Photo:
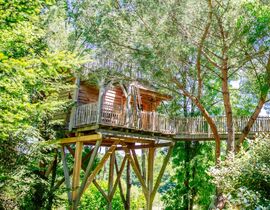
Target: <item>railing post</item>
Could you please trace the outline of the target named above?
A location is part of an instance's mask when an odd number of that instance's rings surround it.
[[[104,82],[105,82],[104,79],[102,79],[99,84],[99,94],[98,99],[97,114],[97,124],[101,123],[102,119],[102,114],[103,100],[105,91]]]
[[[129,84],[127,93],[126,104],[126,115],[125,124],[128,126],[126,127],[130,127],[131,121],[131,85]]]
[[[75,88],[73,94],[73,103],[74,103],[71,111],[69,125],[69,130],[71,131],[76,125],[75,121],[76,119],[76,111],[78,103],[78,99],[80,84],[80,79],[78,75],[76,75],[75,82]]]

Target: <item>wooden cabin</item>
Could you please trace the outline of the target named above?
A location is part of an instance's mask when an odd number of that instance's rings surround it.
[[[174,131],[173,126],[174,122],[166,116],[157,113],[157,108],[161,103],[163,101],[171,100],[171,97],[167,95],[159,93],[151,88],[142,85],[137,82],[132,82],[127,86],[118,84],[99,87],[89,84],[83,81],[78,85],[77,92],[73,95],[75,95],[76,106],[71,114],[69,122],[69,130],[89,127],[92,125],[108,126],[118,128],[125,128],[147,132],[153,132],[165,134],[172,134]]]

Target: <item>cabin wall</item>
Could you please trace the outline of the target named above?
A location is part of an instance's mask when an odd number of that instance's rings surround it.
[[[108,89],[105,93],[103,99],[103,107],[106,109],[123,109],[125,102],[125,98],[121,88],[115,87],[114,88]],[[80,105],[90,103],[97,103],[98,101],[99,93],[99,89],[94,86],[89,85],[82,82],[80,86],[78,98],[78,105]]]
[[[78,97],[78,105],[80,105],[90,103],[94,103],[98,101],[99,91],[96,87],[89,85],[86,84],[82,82],[80,85],[80,87]]]
[[[120,111],[124,111],[126,108],[126,99],[122,90],[120,87],[112,87],[105,92],[103,99],[103,109],[110,110]],[[94,103],[98,102],[99,91],[97,87],[89,85],[83,82],[82,82],[80,86],[78,98],[78,105],[80,105],[90,103]],[[161,101],[152,94],[148,94],[146,91],[142,91],[141,96],[142,107],[142,111],[152,112],[156,110],[159,105]],[[134,99],[132,95],[131,102],[131,107],[134,108]]]
[[[123,111],[125,107],[125,102],[126,100],[123,92],[121,88],[119,87],[114,87],[110,89],[106,91],[106,92],[103,99],[103,107],[106,109],[112,110]]]
[[[160,103],[161,102],[157,100],[153,97],[148,95],[143,94],[141,95],[142,103],[143,111],[151,112],[156,111],[157,108]]]

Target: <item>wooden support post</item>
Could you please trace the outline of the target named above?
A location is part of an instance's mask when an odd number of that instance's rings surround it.
[[[121,198],[123,203],[125,204],[126,202],[125,196],[124,195],[122,186],[121,181],[120,179],[118,183],[118,184]],[[119,171],[117,162],[115,159],[115,164],[116,174],[119,174]],[[125,157],[127,157],[126,155]]]
[[[71,205],[72,201],[71,192],[70,193],[71,188],[70,181],[70,177],[68,168],[67,164],[66,159],[65,149],[63,145],[61,148],[61,157],[63,165],[64,174],[66,187],[67,188],[67,192],[69,205]]]
[[[140,165],[135,151],[134,149],[131,149],[133,158],[136,165],[140,173],[141,173]]]
[[[115,182],[111,189],[111,193],[110,191],[109,196],[110,201],[112,201],[114,194],[116,190],[117,186],[119,182],[125,166],[125,164],[127,160],[127,156],[125,156],[122,162],[120,169],[120,171],[117,170],[117,177]],[[115,166],[117,165],[116,158],[115,161],[116,165]]]
[[[115,141],[109,149],[104,155],[102,159],[101,159],[99,163],[96,167],[92,172],[88,179],[87,180],[86,184],[85,185],[84,190],[88,188],[87,187],[91,184],[94,179],[94,178],[96,175],[102,168],[110,156],[115,150],[119,141]]]
[[[173,143],[169,148],[169,149],[165,158],[164,159],[162,166],[159,173],[155,184],[151,194],[151,202],[153,203],[155,196],[161,181],[162,177],[164,173],[169,160],[173,150]]]
[[[147,182],[148,192],[146,200],[147,204],[147,210],[152,210],[152,203],[153,203],[151,199],[151,196],[153,188],[153,178],[154,162],[154,158],[155,150],[154,146],[149,148],[148,157],[148,167]]]
[[[126,172],[126,199],[125,206],[125,210],[130,210],[130,196],[131,188],[130,173],[130,161],[127,161]]]
[[[95,186],[100,192],[109,204],[109,201],[110,203],[109,197],[100,186],[94,178],[93,183]]]
[[[72,186],[72,196],[73,208],[71,209],[75,209],[74,203],[77,197],[79,188],[81,164],[82,160],[82,156],[83,142],[77,142],[76,144],[74,165],[73,169]]]
[[[142,160],[141,159],[142,163],[142,175],[144,180],[146,181],[146,150],[144,148],[140,151],[142,152],[142,156],[141,158]]]
[[[113,188],[114,172],[115,156],[115,152],[113,151],[110,156],[109,170],[108,185],[108,195],[112,195],[111,194]],[[112,210],[112,205],[111,200],[112,202],[112,198],[113,197],[109,196],[109,201],[107,207],[108,210]]]
[[[122,145],[127,157],[128,157],[128,158],[135,173],[139,180],[141,185],[142,185],[142,189],[145,196],[146,198],[148,194],[148,192],[147,187],[143,178],[138,167],[137,166],[131,154],[129,149],[128,149],[126,144],[124,142],[120,142]]]
[[[75,207],[77,207],[79,203],[80,199],[85,188],[86,183],[89,176],[91,172],[92,166],[93,168],[94,160],[95,158],[102,141],[103,140],[98,140],[95,145],[95,147],[93,151],[89,161],[86,169],[85,172],[84,179],[83,177],[82,183],[78,192],[78,194],[77,198],[75,202]]]

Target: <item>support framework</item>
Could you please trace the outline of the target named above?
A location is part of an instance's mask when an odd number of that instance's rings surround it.
[[[151,210],[155,196],[171,154],[173,146],[173,142],[160,143],[156,143],[152,140],[145,140],[138,144],[136,140],[114,137],[101,136],[103,134],[94,134],[90,135],[73,137],[60,140],[62,161],[64,170],[65,181],[70,207],[73,210],[79,206],[80,200],[85,190],[92,184],[98,189],[107,202],[107,209],[112,210],[112,200],[118,186],[125,209],[130,209],[130,169],[132,169],[136,175],[141,185],[146,202],[146,209]],[[167,147],[167,154],[164,159],[163,163],[156,180],[154,180],[154,159],[156,152],[156,148]],[[108,185],[108,190],[103,190],[98,182],[97,175],[105,165],[108,160],[109,162]],[[136,150],[144,150],[144,152],[147,156],[147,178],[143,174],[144,168],[145,166],[139,162]],[[73,169],[70,170],[67,165],[67,151],[74,159]],[[126,193],[124,193],[123,187],[120,179],[125,169],[126,167]],[[99,150],[102,146],[108,148],[104,153],[99,152],[100,160],[95,166],[94,162]],[[86,147],[89,147],[91,144],[91,150],[83,156]],[[80,183],[81,171],[85,172],[81,182]],[[118,155],[115,154],[119,151],[123,151]],[[87,165],[85,168],[85,162]],[[72,180],[70,177],[72,174]]]

